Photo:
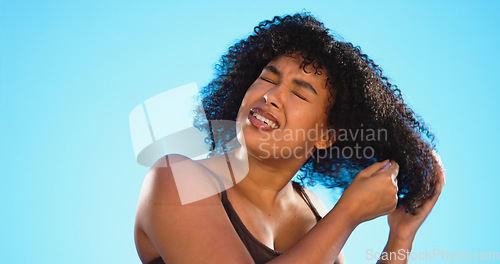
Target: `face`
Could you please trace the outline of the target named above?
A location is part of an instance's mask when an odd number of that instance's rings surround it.
[[[243,134],[248,152],[262,158],[303,158],[307,159],[313,149],[328,147],[332,142],[326,135],[327,128],[326,123],[327,116],[326,111],[329,105],[328,99],[330,95],[327,80],[328,76],[324,70],[320,73],[316,73],[316,69],[312,65],[308,65],[304,70],[302,66],[302,57],[296,55],[288,56],[282,55],[271,61],[262,71],[260,75],[248,89],[242,102],[238,115],[237,121]]]

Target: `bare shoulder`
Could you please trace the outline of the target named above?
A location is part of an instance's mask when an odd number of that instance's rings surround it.
[[[230,263],[248,263],[251,258],[235,232],[226,214],[219,195],[220,188],[209,171],[198,163],[180,155],[168,155],[157,162],[146,175],[141,191],[137,209],[135,231],[137,249],[142,262],[148,262],[160,256],[168,263],[217,263],[214,257],[223,257]],[[213,241],[209,245],[205,241]]]
[[[152,196],[158,202],[162,201],[174,203],[186,204],[205,199],[219,193],[223,190],[218,183],[216,177],[209,170],[199,163],[181,155],[174,154],[165,156],[158,160],[152,167],[146,176],[141,191],[141,199],[143,195],[147,197]]]
[[[304,187],[304,189],[306,193],[309,197],[312,203],[320,215],[323,217],[328,213],[328,209],[327,208],[323,202],[315,193],[308,189],[309,188]]]
[[[146,232],[152,220],[158,212],[171,214],[184,205],[188,205],[196,202],[196,205],[220,205],[220,198],[219,194],[221,189],[214,178],[208,170],[195,161],[181,155],[174,154],[161,157],[150,169],[144,179],[139,198],[136,217],[136,225]]]

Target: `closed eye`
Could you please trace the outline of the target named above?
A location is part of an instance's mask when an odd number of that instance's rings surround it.
[[[302,100],[305,101],[309,102],[306,98],[299,93],[295,91],[292,91],[293,94]],[[276,84],[273,80],[272,80],[268,78],[264,77],[260,77],[260,79],[271,84],[277,85]]]
[[[264,81],[272,84],[277,84],[275,82],[269,79],[264,77],[260,77],[260,79]]]
[[[293,91],[291,92],[299,98],[303,100],[308,102],[308,100],[304,97],[295,91]]]

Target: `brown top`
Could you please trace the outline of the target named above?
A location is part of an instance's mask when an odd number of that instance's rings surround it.
[[[254,237],[245,226],[237,214],[227,197],[226,191],[221,192],[221,201],[230,220],[235,230],[252,257],[256,264],[266,263],[283,253],[270,248]],[[311,209],[318,222],[322,218],[310,200],[303,187],[299,183],[291,181],[295,190],[299,193],[306,203]],[[165,264],[161,257],[159,257],[148,264]]]
[[[244,225],[234,209],[231,204],[227,197],[225,190],[222,194],[222,198],[221,200],[228,216],[234,228],[245,246],[254,260],[256,264],[266,263],[267,262],[284,253],[270,248],[255,238]],[[299,193],[306,203],[311,209],[316,217],[318,222],[322,218],[319,214],[306,193],[303,186],[296,182],[292,182],[294,189]]]

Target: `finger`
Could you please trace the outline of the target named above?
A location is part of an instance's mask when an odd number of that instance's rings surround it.
[[[445,182],[445,175],[443,171],[439,171],[441,172],[438,172],[438,176],[436,182],[436,194],[433,196],[436,196],[436,200],[440,194],[444,186]]]
[[[436,182],[436,187],[434,195],[427,200],[422,206],[422,210],[430,212],[436,203],[442,191],[444,184],[444,173],[440,171],[437,179]]]
[[[393,182],[395,187],[396,187],[397,191],[399,192],[398,182],[397,175],[398,175],[397,173],[393,173],[392,175],[391,173],[391,178]],[[395,195],[398,197],[398,194]],[[396,176],[393,176],[394,175]]]
[[[398,175],[399,171],[399,164],[393,160],[390,160],[383,168],[376,172],[380,172],[385,171],[386,173],[390,173],[392,180],[396,182],[397,184],[397,180],[396,179]]]
[[[431,152],[437,163],[438,163],[442,170],[444,170],[444,166],[441,159],[440,155],[438,154],[437,153],[433,148],[431,151]]]
[[[358,175],[366,177],[370,177],[371,176],[375,173],[379,171],[385,167],[383,166],[389,165],[390,167],[390,160],[388,159],[381,162],[378,162],[374,163],[361,171],[360,172]]]
[[[392,160],[391,165],[387,170],[390,171],[391,175],[391,177],[397,184],[397,177],[399,173],[399,164]]]
[[[445,176],[444,169],[443,171],[442,167],[436,172],[437,174],[434,180],[435,189],[435,193],[434,194],[431,198],[431,199],[435,198],[436,200],[439,196],[443,188],[446,181]]]
[[[446,170],[444,167],[443,163],[439,154],[437,154],[437,152],[433,149],[432,148],[431,152],[434,158],[438,164],[440,168],[440,169],[443,173],[444,174]],[[444,177],[444,182],[445,184],[446,180]]]

